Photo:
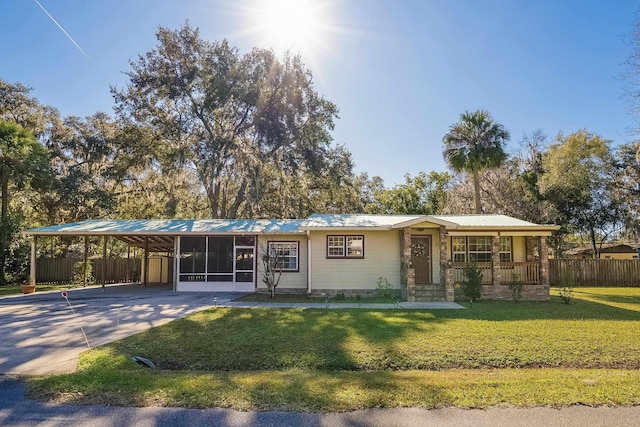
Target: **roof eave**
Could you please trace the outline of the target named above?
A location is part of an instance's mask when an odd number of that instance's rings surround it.
[[[388,231],[394,228],[390,225],[386,225],[384,226],[328,226],[310,226],[300,227],[300,230],[305,231]]]

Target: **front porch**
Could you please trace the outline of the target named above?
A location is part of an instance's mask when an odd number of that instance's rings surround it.
[[[470,263],[474,263],[482,270],[482,299],[504,300],[513,298],[508,284],[516,281],[523,284],[521,297],[525,300],[549,300],[549,265],[546,239],[548,232],[504,231],[461,232],[448,230],[446,224],[437,227],[426,228],[426,224],[420,224],[419,228],[406,226],[402,231],[401,296],[408,301],[451,301],[463,297],[460,291],[456,291],[465,280],[464,267]],[[425,253],[421,245],[416,252],[416,239],[423,237],[426,232],[431,232],[432,248]],[[425,258],[428,262],[427,269],[431,275],[426,277],[423,271]]]

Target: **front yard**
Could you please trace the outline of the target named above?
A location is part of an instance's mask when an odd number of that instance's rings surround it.
[[[640,288],[575,288],[575,304],[566,305],[556,296],[549,302],[478,302],[466,310],[407,311],[381,310],[211,309],[82,354],[78,373],[29,380],[30,396],[76,403],[96,403],[126,405],[159,405],[193,407],[226,407],[238,409],[324,411],[349,410],[370,407],[416,406],[430,408],[447,406],[482,407],[497,405],[640,405]],[[129,360],[131,356],[145,356],[159,365],[157,370],[146,369]]]

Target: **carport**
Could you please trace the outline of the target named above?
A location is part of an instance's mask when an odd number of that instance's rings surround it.
[[[26,230],[24,234],[32,237],[31,256],[31,277],[37,281],[37,238],[47,236],[72,236],[85,238],[85,264],[87,259],[86,239],[91,236],[102,237],[102,259],[106,259],[108,238],[115,238],[129,245],[143,250],[140,280],[141,284],[170,283],[176,291],[213,292],[254,292],[257,286],[259,237],[263,238],[262,245],[267,244],[268,236],[278,236],[290,241],[305,235],[299,228],[301,220],[233,219],[214,219],[210,220],[91,220]]]
[[[102,260],[100,276],[106,278],[107,258],[107,246],[110,238],[114,238],[132,247],[142,250],[144,255],[141,260],[140,283],[146,286],[150,284],[172,284],[175,291],[175,257],[177,240],[174,235],[170,235],[158,228],[150,229],[144,220],[136,221],[91,220],[83,222],[51,226],[28,230],[22,233],[27,236],[31,236],[31,253],[30,276],[37,284],[37,244],[39,238],[54,237],[75,237],[84,238],[84,272],[88,261],[88,237],[100,237],[102,241]]]

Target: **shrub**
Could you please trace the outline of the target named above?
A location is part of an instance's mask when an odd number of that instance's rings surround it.
[[[4,250],[5,260],[4,271],[4,276],[0,277],[0,283],[11,283],[16,284],[24,282],[29,278],[30,252],[30,244],[28,240],[21,235],[21,230],[27,227],[23,217],[9,209],[5,223],[0,222],[0,235],[5,242]]]
[[[84,260],[79,260],[74,262],[73,267],[73,276],[72,281],[74,284],[85,285],[94,281],[92,273],[92,263],[87,259],[85,271],[85,264]],[[84,281],[86,277],[86,282]]]
[[[283,256],[279,254],[275,251],[269,250],[269,248],[261,246],[261,251],[262,253],[261,258],[263,265],[262,281],[267,286],[270,297],[274,298],[276,289],[279,283],[282,274],[283,266]]]
[[[481,296],[481,290],[483,274],[481,269],[474,263],[469,263],[465,265],[463,273],[465,279],[462,284],[463,291],[466,297],[470,299],[472,302],[478,300]]]
[[[522,298],[522,293],[524,285],[520,278],[519,274],[515,273],[511,273],[511,279],[508,285],[513,301],[519,303]]]
[[[388,298],[392,297],[392,287],[390,283],[386,277],[379,277],[377,281],[376,291],[379,298]]]
[[[572,271],[568,269],[564,269],[560,272],[559,283],[558,281],[559,293],[561,298],[564,304],[571,304],[573,297],[573,288],[575,285],[575,277]]]

